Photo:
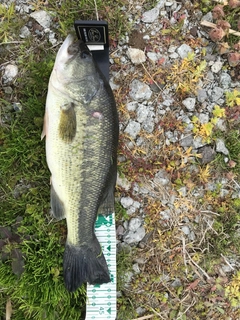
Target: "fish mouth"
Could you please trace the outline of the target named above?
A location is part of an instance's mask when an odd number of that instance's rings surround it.
[[[92,56],[90,51],[85,43],[81,40],[76,40],[73,34],[69,34],[65,40],[64,41],[58,52],[56,59],[56,61],[62,63],[60,64],[64,64],[66,63],[71,59],[79,55],[81,59],[85,59]]]
[[[72,42],[68,47],[67,51],[70,56],[75,56],[80,53],[80,57],[83,59],[87,58],[87,57],[91,56],[90,50],[89,50],[87,46],[82,40],[77,40],[79,41]]]

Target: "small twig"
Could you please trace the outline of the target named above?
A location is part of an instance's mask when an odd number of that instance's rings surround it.
[[[158,84],[153,78],[146,68],[142,62],[142,67],[143,67],[145,71],[148,75],[150,78],[158,88],[161,92],[162,90],[162,89]]]
[[[234,270],[234,269],[231,264],[230,264],[226,258],[226,257],[221,254],[221,256],[229,267],[233,270]]]
[[[99,20],[98,10],[96,0],[94,0],[95,9],[96,15],[96,19]]]
[[[210,213],[218,216],[221,215],[217,213],[209,210],[201,210],[200,213]]]
[[[17,44],[25,42],[23,41],[13,41],[9,42],[4,42],[0,43],[0,45],[14,44]]]
[[[164,318],[156,311],[151,307],[151,310],[158,316],[162,319],[164,320]]]
[[[239,189],[240,189],[240,185],[233,179],[231,180],[236,184]]]
[[[191,262],[203,273],[208,280],[210,279],[210,278],[206,272],[193,260],[187,251],[186,252]]]
[[[203,20],[200,24],[207,27],[216,28],[216,24]],[[232,29],[229,29],[229,34],[234,34],[232,35],[240,36],[240,32],[236,31]]]
[[[182,247],[183,257],[185,268],[185,272],[187,276],[188,273],[186,259],[186,246],[185,239],[186,238],[182,237],[182,241],[183,249]]]

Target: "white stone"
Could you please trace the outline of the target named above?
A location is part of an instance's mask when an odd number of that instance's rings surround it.
[[[148,58],[154,62],[156,62],[158,59],[158,55],[154,52],[148,52],[147,54]]]
[[[187,57],[189,55],[187,54],[193,52],[192,48],[186,44],[182,44],[177,50],[177,52],[180,56],[182,59]]]
[[[146,61],[146,57],[144,52],[142,50],[134,48],[128,48],[127,54],[133,64],[140,64]]]
[[[20,30],[20,32],[19,37],[22,38],[26,38],[30,36],[31,34],[31,33],[27,26],[23,26]]]
[[[137,230],[138,229],[139,229],[142,223],[142,220],[140,218],[136,217],[137,218],[132,218],[129,223],[129,226],[128,227],[130,231],[132,231],[136,232]]]
[[[141,106],[140,104],[137,110],[137,121],[140,123],[144,122],[147,119],[149,111],[146,105],[141,104]]]
[[[222,69],[223,63],[224,62],[222,62],[218,60],[219,61],[214,62],[212,66],[211,65],[211,69],[213,73],[217,73]]]
[[[189,110],[187,111],[194,111],[195,109],[196,98],[186,98],[186,99],[182,101],[183,105]]]
[[[12,64],[8,64],[5,68],[3,78],[3,82],[6,83],[10,82],[17,76],[18,72],[18,67],[16,65]]]
[[[156,7],[152,9],[143,13],[142,18],[141,20],[146,23],[151,23],[153,22],[158,18],[159,14],[159,8]]]
[[[216,142],[216,152],[219,152],[225,154],[223,155],[228,155],[229,153],[228,149],[227,149],[223,140],[221,139],[217,139]]]
[[[45,29],[45,28],[49,28],[51,23],[51,17],[46,11],[42,10],[38,11],[36,11],[31,13],[30,16],[34,19]]]
[[[190,234],[190,230],[188,226],[184,226],[181,228],[184,234],[189,235]]]
[[[130,85],[130,90],[129,94],[132,99],[140,102],[145,100],[149,100],[151,98],[152,92],[149,86],[142,82],[136,79],[132,81],[132,82]]]
[[[120,201],[122,206],[127,209],[128,208],[133,204],[133,199],[129,197],[122,197]]]
[[[140,123],[139,123],[135,121],[130,120],[125,130],[123,131],[128,134],[134,139],[136,138],[139,133],[141,129]]]

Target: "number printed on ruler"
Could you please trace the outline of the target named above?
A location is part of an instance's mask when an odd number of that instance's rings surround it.
[[[105,320],[109,319],[114,320],[116,319],[116,243],[115,220],[115,214],[113,214],[106,216],[99,215],[97,220],[95,224],[95,229],[96,235],[102,247],[103,253],[106,259],[110,274],[111,282],[106,284],[98,285],[87,285],[87,297],[86,320],[95,319],[101,320]]]

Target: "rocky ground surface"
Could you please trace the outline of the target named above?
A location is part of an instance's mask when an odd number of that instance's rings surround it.
[[[227,295],[226,289],[240,284],[235,278],[240,265],[240,259],[238,251],[230,240],[228,251],[216,243],[227,243],[229,236],[224,227],[231,219],[232,202],[239,209],[240,188],[239,173],[239,156],[233,155],[234,136],[239,138],[240,103],[233,99],[228,100],[226,92],[236,92],[240,90],[239,60],[232,62],[228,54],[238,51],[219,53],[216,42],[211,41],[209,34],[210,29],[201,25],[201,21],[215,22],[211,10],[204,12],[192,1],[161,0],[148,9],[138,0],[133,0],[121,8],[132,28],[121,39],[110,37],[110,81],[118,106],[120,121],[120,137],[118,163],[118,176],[116,196],[117,204],[117,236],[119,256],[127,261],[121,287],[118,292],[119,308],[131,309],[138,319],[239,319],[240,295]],[[50,13],[33,5],[31,1],[17,0],[15,8],[26,22],[21,28],[16,46],[31,35],[43,41],[49,41],[56,50],[61,40],[57,33],[57,23]],[[2,89],[15,111],[21,112],[21,103],[13,95],[14,80],[21,72],[15,60],[1,62]],[[232,228],[239,233],[238,219]],[[231,303],[231,296],[235,301],[235,305]],[[4,123],[4,114],[0,120]]]

